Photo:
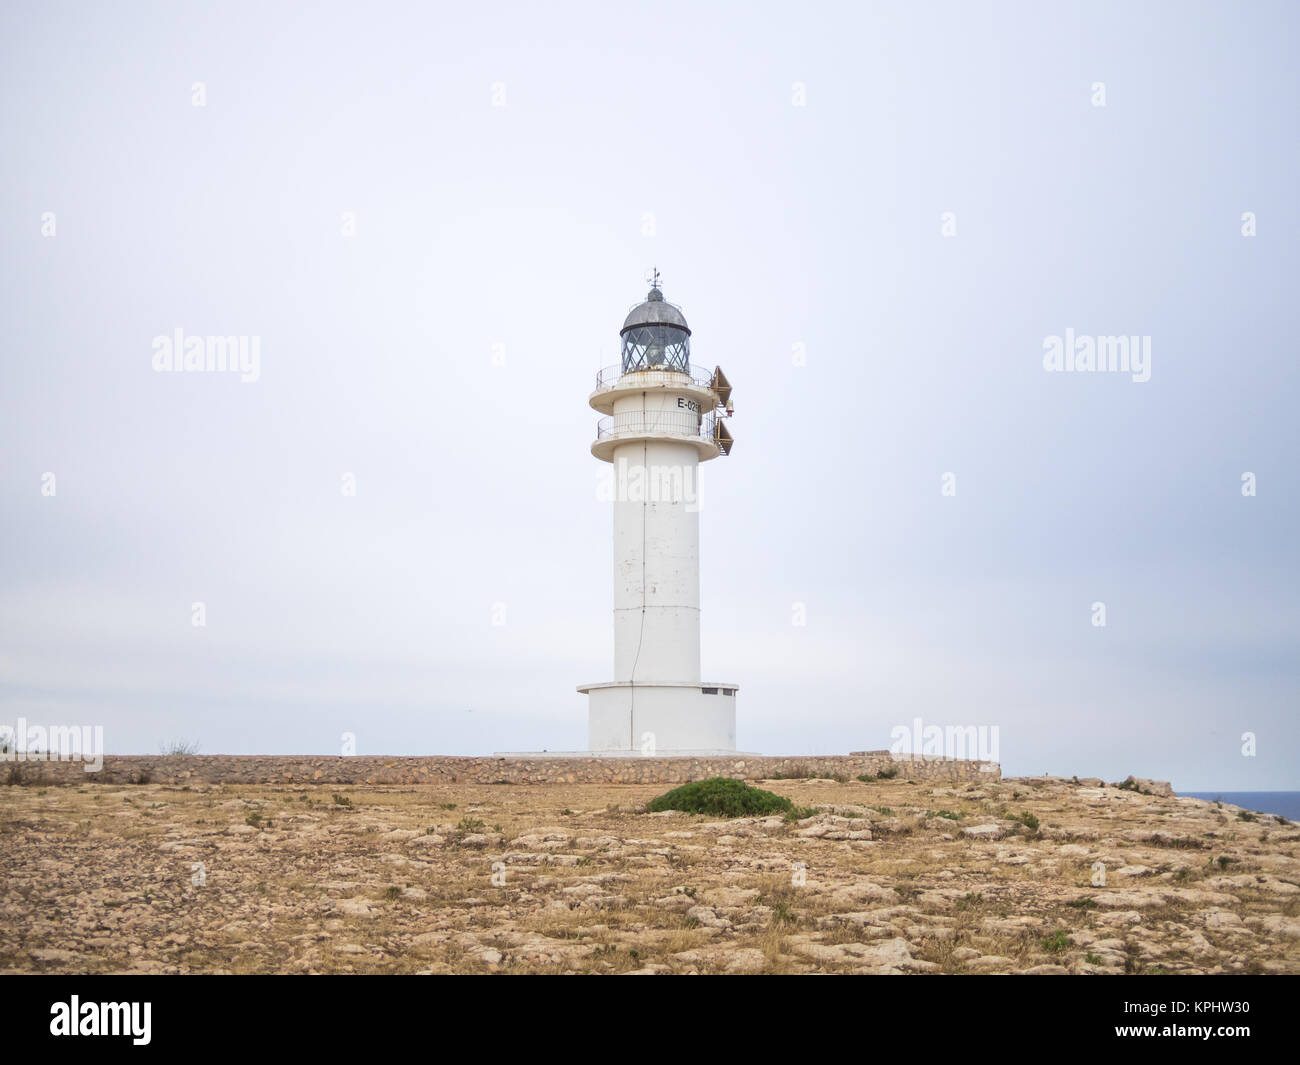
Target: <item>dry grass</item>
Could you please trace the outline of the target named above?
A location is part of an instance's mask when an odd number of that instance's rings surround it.
[[[980,787],[795,779],[758,783],[806,807],[824,805],[855,816],[816,822],[831,829],[872,829],[872,841],[809,837],[799,822],[711,824],[708,818],[636,812],[664,787],[611,785],[366,787],[102,785],[0,788],[0,970],[27,972],[690,972],[973,971],[980,955],[1007,958],[1006,972],[1045,963],[1086,970],[1091,943],[1121,941],[1123,952],[1105,949],[1107,971],[1299,971],[1297,936],[1264,931],[1263,919],[1296,922],[1300,907],[1300,858],[1300,831],[1271,821],[1243,822],[1209,804],[1186,806],[1124,792],[1082,799],[1068,783],[991,782]],[[1235,887],[1229,904],[1162,896],[1133,923],[1107,924],[1111,911],[1068,904],[1107,891],[1155,892],[1194,888],[1213,877],[1258,872],[1274,880]],[[1151,870],[1148,875],[1091,886],[1096,856]],[[967,838],[962,829],[999,820],[1007,835],[997,840]],[[1218,908],[1254,924],[1207,926],[1204,913]],[[1040,820],[1038,832],[1004,820],[1026,812]],[[1057,928],[1071,937],[1060,951],[1043,947]],[[1157,829],[1177,839],[1134,840]],[[192,882],[200,862],[206,882]]]

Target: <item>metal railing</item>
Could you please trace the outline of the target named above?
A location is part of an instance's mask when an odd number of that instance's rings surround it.
[[[639,410],[623,412],[600,419],[597,426],[597,439],[615,439],[623,436],[632,437],[665,435],[690,439],[701,438],[716,443],[716,415],[712,412],[701,415],[685,410],[664,409],[660,410]]]
[[[693,368],[685,371],[673,368],[659,368],[631,371],[625,374],[620,363],[598,371],[596,378],[596,390],[612,387],[620,382],[624,377],[634,379],[641,375],[655,375],[647,377],[647,383],[660,383],[653,378],[659,376],[688,377],[695,385],[710,388],[713,380],[712,372]]]

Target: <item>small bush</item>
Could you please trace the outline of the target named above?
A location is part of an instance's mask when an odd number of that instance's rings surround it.
[[[787,798],[753,787],[738,779],[717,777],[685,784],[650,801],[647,805],[647,812],[658,812],[670,810],[724,817],[752,816],[775,813],[788,813],[794,809],[793,803]]]
[[[485,827],[485,821],[475,818],[463,817],[456,826],[458,831],[469,832],[473,832]]]
[[[1058,929],[1041,941],[1042,948],[1045,952],[1054,954],[1059,953],[1066,949],[1070,944],[1068,933],[1062,929]]]
[[[887,780],[894,779],[898,774],[898,770],[896,766],[891,766],[879,772],[878,778],[882,780]]]
[[[334,803],[341,806],[350,807],[352,804],[350,797],[336,793],[332,797]]]
[[[1237,820],[1241,821],[1252,822],[1256,821],[1257,818],[1255,813],[1244,809],[1237,812]]]
[[[196,741],[172,740],[163,742],[160,747],[161,754],[165,756],[192,756],[198,753],[201,745]]]
[[[797,923],[797,919],[786,902],[779,900],[773,900],[771,905],[772,913],[772,925],[787,924],[793,924]]]

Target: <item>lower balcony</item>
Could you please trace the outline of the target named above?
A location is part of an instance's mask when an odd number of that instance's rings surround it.
[[[598,420],[597,438],[591,448],[593,456],[612,462],[613,451],[619,444],[644,440],[678,440],[695,444],[701,462],[729,453],[732,438],[714,412],[699,414],[688,410],[652,409],[621,412]]]

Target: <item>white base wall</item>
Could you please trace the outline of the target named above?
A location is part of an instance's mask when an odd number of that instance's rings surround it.
[[[609,684],[579,688],[589,696],[588,749],[593,752],[619,752],[651,755],[678,752],[708,752],[731,753],[736,751],[736,685],[703,685]],[[702,687],[718,688],[718,694],[704,694]],[[734,694],[721,694],[724,688]]]

